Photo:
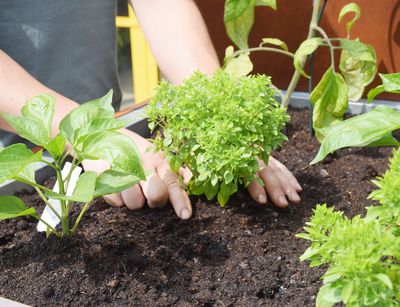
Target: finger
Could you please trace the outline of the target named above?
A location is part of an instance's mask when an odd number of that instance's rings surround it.
[[[255,180],[253,180],[248,186],[247,188],[251,196],[257,203],[262,204],[266,204],[267,202],[267,196],[264,187],[261,185]]]
[[[168,200],[168,193],[167,188],[157,173],[154,173],[148,177],[147,176],[147,180],[140,183],[144,196],[147,200],[148,206],[151,208],[159,208],[163,207],[167,204]]]
[[[192,214],[192,209],[189,197],[181,185],[180,185],[178,176],[170,170],[169,166],[165,163],[158,168],[158,173],[165,184],[168,191],[169,199],[172,204],[174,209],[177,216],[184,220],[189,219]]]
[[[123,207],[124,205],[123,199],[122,198],[121,193],[116,193],[114,194],[104,195],[103,197],[106,202],[111,205],[115,207]]]
[[[182,178],[183,178],[183,182],[186,187],[188,185],[191,178],[192,178],[192,174],[188,167],[182,167],[179,169],[179,173]]]
[[[139,184],[136,184],[136,185],[121,192],[122,199],[126,207],[131,210],[137,210],[143,208],[144,205],[146,200]]]
[[[293,184],[293,181],[290,181],[290,177],[284,170],[285,168],[289,173],[293,178],[294,178],[286,168],[279,161],[275,160],[275,162],[269,163],[269,166],[272,171],[279,181],[282,189],[292,203],[293,202],[297,203],[301,200],[297,190],[296,185]]]
[[[277,206],[282,208],[288,206],[288,202],[286,198],[279,179],[276,175],[275,173],[270,166],[265,166],[259,173],[260,178],[263,180],[268,195],[273,203]]]
[[[284,165],[276,159],[271,156],[270,155],[269,164],[270,166],[274,166],[284,173],[292,186],[299,192],[302,191],[302,188],[295,176],[287,169],[285,165]]]

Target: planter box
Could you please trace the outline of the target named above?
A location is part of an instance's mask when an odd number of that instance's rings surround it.
[[[147,125],[147,122],[144,118],[144,107],[147,105],[142,103],[139,108],[133,110],[133,111],[121,116],[120,118],[127,120],[131,123],[127,128],[146,138],[150,137],[150,132]],[[362,99],[357,102],[350,101],[349,106],[348,113],[354,115],[364,113],[379,105],[386,105],[400,111],[400,103],[396,102],[381,100],[376,100],[369,104],[366,99]],[[25,184],[14,181],[9,181],[0,185],[0,195],[12,195],[23,190],[31,191],[33,188]],[[291,99],[290,106],[297,108],[309,108],[309,97],[308,93],[302,92],[294,92]],[[52,169],[44,164],[39,163],[37,167],[36,178],[37,182],[42,183],[47,178],[53,175]],[[48,155],[46,159],[52,159]]]

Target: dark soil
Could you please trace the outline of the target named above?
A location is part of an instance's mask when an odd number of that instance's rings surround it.
[[[297,260],[307,247],[308,243],[295,237],[312,213],[312,208],[318,203],[327,203],[351,216],[365,212],[364,207],[373,203],[365,198],[374,188],[371,179],[385,171],[391,148],[345,149],[330,157],[323,163],[316,166],[308,165],[317,152],[318,144],[306,131],[308,116],[305,111],[291,110],[292,119],[287,129],[289,141],[274,155],[292,170],[303,187],[302,202],[287,209],[278,209],[271,205],[259,206],[251,201],[246,191],[239,192],[225,208],[220,208],[215,202],[206,202],[202,199],[193,197],[194,216],[191,220],[183,222],[178,219],[171,208],[156,210],[145,209],[137,212],[109,207],[102,200],[98,200],[87,213],[76,236],[69,240],[48,239],[35,231],[36,222],[28,217],[0,222],[0,296],[37,306],[55,305],[78,306],[130,305],[149,306],[313,306],[324,268],[308,268],[307,263],[302,263]],[[37,195],[24,196],[26,201],[31,200],[36,207],[44,208]]]

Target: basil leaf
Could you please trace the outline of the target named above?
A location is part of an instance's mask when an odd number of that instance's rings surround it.
[[[47,133],[50,138],[52,122],[55,110],[55,101],[54,97],[50,95],[43,94],[34,97],[28,100],[24,106],[22,107],[21,112],[23,116],[28,118],[35,119],[39,122],[43,124],[46,129]]]
[[[219,203],[222,207],[227,203],[231,195],[235,193],[236,192],[238,187],[236,182],[232,182],[228,184],[227,184],[224,182],[222,182],[220,186],[220,189],[217,196],[217,199]]]
[[[28,208],[20,198],[13,196],[0,196],[0,220],[2,220],[23,216],[32,215],[36,215],[36,211],[35,208]]]

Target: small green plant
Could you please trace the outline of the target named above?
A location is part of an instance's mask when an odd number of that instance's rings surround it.
[[[154,141],[156,150],[162,150],[166,157],[170,161],[171,169],[177,172],[181,166],[187,166],[191,171],[193,176],[189,184],[189,192],[196,195],[205,194],[209,200],[216,196],[221,206],[225,205],[231,195],[236,192],[239,184],[246,186],[254,179],[263,182],[255,175],[259,168],[258,157],[268,164],[269,153],[286,139],[285,135],[281,132],[288,117],[283,107],[274,99],[275,91],[270,86],[270,78],[262,75],[249,77],[235,77],[223,71],[217,71],[213,77],[209,77],[197,71],[180,86],[174,86],[165,81],[161,82],[152,101],[147,108],[147,114],[150,130],[158,126],[162,129],[163,139],[159,133]]]
[[[335,212],[332,208],[328,208],[324,205],[318,205],[314,211],[314,215],[304,228],[307,233],[297,234],[298,237],[311,241],[311,245],[299,259],[304,260],[309,260],[311,267],[328,264],[329,268],[323,276],[323,285],[319,290],[316,301],[317,306],[331,306],[337,303],[342,302],[350,306],[398,306],[400,302],[400,238],[386,229],[376,220],[367,220],[357,216],[351,219],[344,217],[341,212]]]
[[[349,219],[325,205],[318,205],[314,211],[314,215],[304,228],[305,232],[296,236],[311,241],[311,245],[299,259],[304,260],[309,260],[311,267],[326,264],[330,265],[327,271],[323,276],[324,285],[320,288],[317,298],[317,306],[331,306],[335,303],[342,302],[350,306],[399,306],[400,302],[400,198],[399,194],[400,186],[400,150],[396,150],[393,157],[390,161],[390,167],[383,177],[378,178],[374,183],[380,188],[372,192],[369,197],[379,201],[381,205],[369,207],[365,219],[359,216]]]
[[[15,144],[0,150],[0,182],[13,179],[33,186],[45,203],[61,221],[61,231],[51,226],[39,216],[34,207],[28,208],[20,198],[13,196],[0,196],[0,220],[29,215],[41,221],[47,225],[47,234],[54,234],[59,237],[70,236],[74,233],[83,215],[87,210],[95,197],[115,193],[134,185],[141,180],[145,180],[145,176],[137,150],[132,140],[128,137],[117,131],[126,125],[125,121],[114,119],[114,110],[111,105],[112,97],[112,90],[103,97],[86,103],[70,112],[60,123],[59,127],[60,133],[52,138],[51,129],[55,108],[55,99],[49,95],[40,95],[28,100],[21,110],[21,116],[14,116],[7,114],[1,114],[4,119],[12,126],[19,135],[48,151],[55,162],[49,162],[42,157],[43,150],[34,153],[24,144]],[[86,171],[80,175],[72,195],[66,195],[66,188],[69,183],[73,170],[85,159],[94,160],[100,159],[105,160],[110,164],[110,169],[103,172],[98,175],[92,171]],[[35,181],[34,162],[43,162],[53,168],[57,177],[59,193],[57,193],[43,186]],[[76,201],[84,204],[74,223],[70,220],[70,210]],[[66,177],[62,177],[61,170],[68,155],[73,156],[71,169]],[[61,201],[61,215],[52,206],[48,198]]]
[[[248,37],[254,22],[254,11],[257,6],[267,6],[275,10],[277,9],[277,0],[225,0],[224,20],[227,34],[239,49],[235,51],[231,45],[227,49],[223,68],[232,74],[243,75],[250,73],[253,67],[250,57],[250,53],[259,51],[276,52],[293,58],[295,71],[286,92],[282,97],[282,104],[286,107],[301,75],[309,78],[304,69],[307,57],[314,53],[319,47],[328,47],[330,51],[331,65],[310,95],[310,101],[313,107],[313,127],[320,142],[324,140],[324,128],[335,125],[343,120],[343,116],[348,108],[348,99],[357,100],[361,97],[366,86],[373,80],[377,70],[376,65],[376,54],[373,47],[356,39],[350,39],[350,31],[356,21],[361,15],[360,7],[354,3],[349,3],[342,8],[337,19],[340,23],[346,14],[354,14],[353,19],[346,23],[347,38],[329,38],[325,31],[318,25],[320,10],[320,0],[313,0],[313,9],[307,37],[294,53],[289,52],[287,45],[278,38],[264,38],[259,46],[250,48],[248,44]],[[338,73],[335,67],[335,50],[341,50]]]

